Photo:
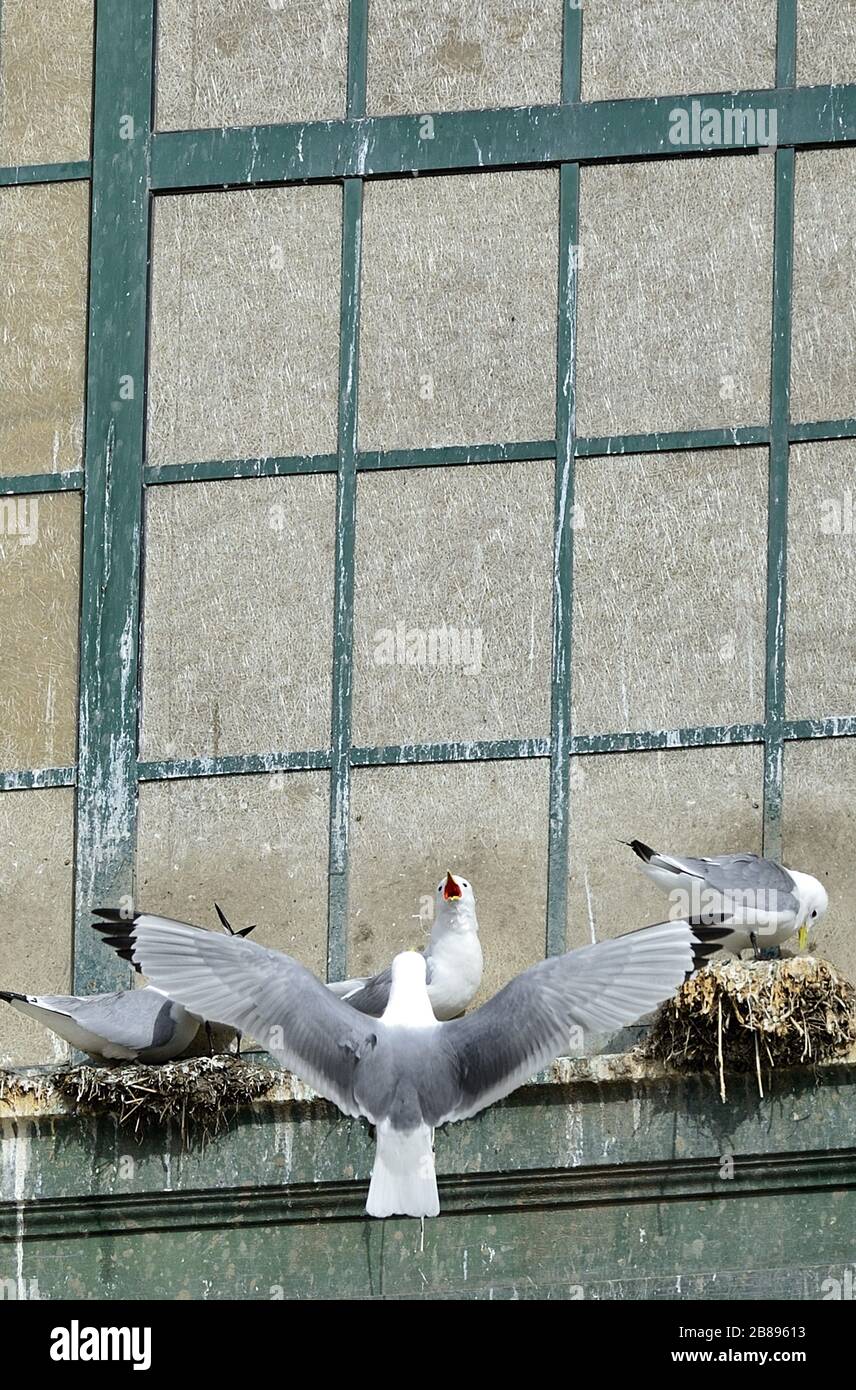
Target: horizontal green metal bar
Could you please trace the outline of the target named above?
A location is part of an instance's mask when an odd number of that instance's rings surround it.
[[[494,443],[360,452],[357,458],[357,470],[365,472],[413,468],[475,465],[499,462],[553,459],[556,454],[555,440]],[[760,425],[698,430],[577,438],[574,451],[576,457],[594,457],[767,445],[769,441],[769,426]],[[191,482],[336,472],[337,459],[335,454],[217,460],[150,466],[144,471],[147,486]],[[0,478],[0,494],[79,489],[83,483],[82,472]],[[792,425],[791,440],[824,440],[856,436],[856,417],[839,420]]]
[[[376,117],[362,119],[158,133],[152,137],[152,188],[159,191],[207,187],[249,186],[307,180],[578,161],[591,161],[699,154],[701,144],[676,145],[670,113],[676,108],[690,112],[693,99],[719,112],[776,113],[778,146],[800,146],[846,142],[856,140],[856,84],[695,94],[506,109],[433,113],[430,138],[425,137],[424,115]],[[753,147],[745,135],[732,143],[703,148],[706,154]]]
[[[789,431],[789,438],[791,442],[817,441],[842,439],[856,436],[856,417],[849,417],[843,419],[791,425]]]
[[[556,455],[555,439],[551,440],[437,447],[421,449],[363,452],[358,455],[357,462],[358,471],[484,464],[499,462],[551,459]]]
[[[851,716],[836,716],[815,720],[805,719],[784,721],[782,728],[782,738],[787,741],[793,740],[826,739],[844,737],[856,737],[856,715]]]
[[[575,452],[576,457],[593,457],[702,449],[725,448],[766,444],[769,439],[769,426],[757,425],[687,431],[577,438]]]
[[[700,726],[656,731],[622,732],[601,734],[575,735],[570,742],[572,755],[630,752],[754,743],[764,742],[765,725],[761,722],[727,726]]]
[[[336,472],[337,460],[336,454],[288,457],[248,458],[228,460],[217,460],[152,466],[145,468],[144,479],[146,485],[168,484],[219,480],[256,478]]]
[[[351,749],[350,760],[352,766],[381,766],[490,760],[505,760],[550,757],[550,738],[540,738],[487,741],[427,743],[412,745],[390,745],[379,747],[355,747]]]
[[[383,766],[539,758],[550,757],[550,738],[447,742],[351,748],[350,766]],[[570,742],[570,756],[762,743],[766,734],[764,722],[721,726],[696,726],[673,729],[574,735]],[[152,781],[235,775],[269,774],[304,770],[328,770],[332,764],[330,750],[310,750],[287,753],[266,753],[138,762],[139,781]],[[826,739],[840,737],[856,737],[856,715],[786,721],[782,736],[787,740]],[[19,785],[67,785],[74,781],[74,768],[61,768],[42,771],[0,773],[0,788]]]
[[[0,168],[0,187],[86,180],[91,177],[91,165],[89,161],[72,162],[35,165],[7,166]]]
[[[0,791],[24,790],[68,786],[74,786],[76,779],[76,768],[71,766],[34,769],[0,772]]]
[[[290,753],[267,753],[138,762],[137,773],[139,781],[152,781],[237,775],[272,774],[279,772],[330,769],[331,757],[329,750],[310,750]]]
[[[0,496],[19,495],[27,495],[82,490],[84,483],[84,474],[82,470],[72,470],[64,472],[22,475],[13,475],[0,478]]]

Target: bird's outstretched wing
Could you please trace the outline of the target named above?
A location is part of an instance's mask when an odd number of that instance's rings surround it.
[[[354,979],[328,984],[328,989],[354,1009],[368,1016],[379,1018],[383,1013],[389,1000],[392,976],[391,966],[371,977]]]
[[[349,1115],[360,1113],[353,1096],[353,1074],[361,1054],[375,1043],[370,1021],[333,996],[307,969],[291,958],[238,936],[223,935],[166,919],[142,914],[126,921],[117,910],[97,910],[103,920],[92,924],[119,953],[139,964],[151,982],[196,1015],[233,1027],[255,1038],[287,1068]]]
[[[574,1030],[601,1031],[628,1025],[671,996],[697,964],[716,950],[721,934],[730,931],[726,926],[692,925],[688,919],[661,923],[540,962],[519,975],[476,1012],[447,1024],[439,1042],[457,1070],[460,1092],[452,1113],[432,1117],[434,1123],[467,1118],[511,1092],[568,1049]]]

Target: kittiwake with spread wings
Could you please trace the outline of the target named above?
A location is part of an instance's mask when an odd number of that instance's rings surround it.
[[[220,936],[189,925],[142,915],[129,922],[116,912],[99,909],[97,928],[108,942],[189,1009],[256,1037],[281,1064],[351,1117],[361,1116],[376,1126],[377,1144],[366,1209],[371,1216],[433,1216],[439,1211],[432,1133],[437,1125],[470,1117],[507,1095],[565,1051],[572,1034],[618,1028],[639,1018],[669,997],[699,962],[716,948],[720,928],[672,920],[540,962],[518,976],[476,1012],[446,1023],[435,1019],[426,983],[426,959],[420,953],[404,952],[393,959],[389,1000],[380,1020],[355,1011],[294,959],[245,939]]]

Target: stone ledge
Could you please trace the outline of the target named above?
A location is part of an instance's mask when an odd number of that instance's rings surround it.
[[[688,1073],[668,1068],[663,1063],[644,1057],[637,1051],[618,1054],[604,1054],[581,1058],[563,1057],[514,1092],[511,1096],[521,1096],[527,1092],[544,1087],[564,1088],[589,1085],[610,1086],[631,1083],[681,1082],[696,1078],[702,1073]],[[33,1068],[0,1072],[0,1120],[20,1118],[50,1118],[75,1113],[75,1106],[50,1083],[55,1068]],[[249,1110],[284,1104],[307,1104],[321,1100],[316,1092],[289,1073],[271,1068],[276,1078],[268,1094],[245,1107]],[[814,1066],[792,1069],[792,1073],[807,1074],[830,1072],[856,1064],[856,1044],[840,1057]]]

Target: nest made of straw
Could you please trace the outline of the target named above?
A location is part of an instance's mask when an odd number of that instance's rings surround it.
[[[82,1065],[54,1073],[50,1079],[58,1091],[79,1110],[116,1116],[120,1124],[130,1126],[140,1140],[149,1129],[176,1122],[183,1140],[212,1138],[225,1128],[238,1109],[266,1094],[277,1081],[277,1072],[228,1055],[192,1057],[159,1065],[128,1065],[117,1067]]]
[[[688,979],[672,999],[660,1007],[644,1047],[645,1053],[678,1070],[718,1072],[724,1099],[724,1071],[756,1073],[762,1094],[761,1067],[785,1067],[828,1060],[847,1051],[856,1040],[856,989],[827,960],[799,957],[776,960],[743,960],[732,958],[710,964]]]

